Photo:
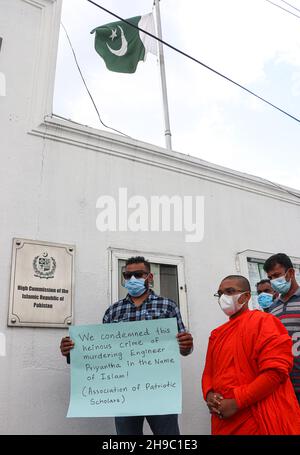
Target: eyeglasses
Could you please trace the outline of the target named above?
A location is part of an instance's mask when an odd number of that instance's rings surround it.
[[[225,292],[223,292],[219,291],[214,294],[215,299],[216,298],[220,298],[223,294],[231,296],[232,295],[234,295],[238,293],[249,292],[249,291],[240,290],[232,288],[228,289],[227,288]]]
[[[122,273],[125,280],[128,280],[133,276],[138,279],[143,277],[144,275],[148,275],[149,273],[143,270],[138,270],[136,271],[128,272],[124,272]]]

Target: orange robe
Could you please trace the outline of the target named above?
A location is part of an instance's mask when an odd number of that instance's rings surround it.
[[[282,323],[272,315],[256,310],[252,311],[247,310],[211,332],[202,381],[203,396],[206,401],[207,392],[212,391],[219,393],[225,398],[232,398],[236,400],[238,407],[238,412],[233,416],[227,419],[220,419],[217,415],[212,415],[212,434],[233,435],[239,434],[250,435],[291,435],[300,434],[300,409],[289,375],[293,365],[292,341]]]

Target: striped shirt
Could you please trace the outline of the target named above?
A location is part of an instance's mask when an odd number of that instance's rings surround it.
[[[294,366],[292,371],[290,375],[299,403],[300,403],[300,286],[295,293],[291,296],[287,302],[283,302],[280,297],[274,301],[274,302],[269,308],[269,312],[280,319],[283,324],[287,330],[292,339],[293,343]]]
[[[125,322],[147,320],[177,317],[178,332],[186,332],[179,309],[175,302],[167,298],[156,295],[151,289],[148,296],[140,306],[136,306],[128,293],[126,297],[111,305],[106,311],[103,318],[103,323]]]

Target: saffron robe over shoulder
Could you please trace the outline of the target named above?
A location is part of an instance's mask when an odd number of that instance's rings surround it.
[[[232,398],[236,400],[238,407],[238,412],[233,416],[227,419],[220,419],[217,415],[212,415],[212,434],[226,434],[291,435],[300,434],[300,408],[289,377],[293,364],[292,341],[282,323],[276,318],[270,314],[256,310],[252,311],[247,310],[211,332],[202,380],[203,395],[205,400],[209,391],[219,393],[225,398]]]

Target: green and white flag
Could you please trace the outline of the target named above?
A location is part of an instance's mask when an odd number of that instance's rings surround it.
[[[147,53],[150,52],[157,55],[157,47],[155,39],[124,22],[118,21],[98,27],[91,31],[91,34],[95,33],[95,48],[98,54],[103,58],[108,69],[115,72],[128,73],[135,73],[139,61],[146,60]],[[153,14],[151,13],[143,16],[139,16],[128,19],[129,22],[148,32],[155,35],[155,28]]]

